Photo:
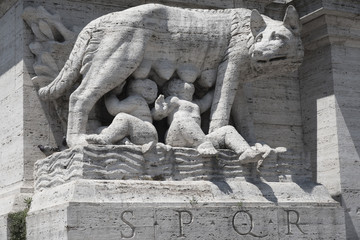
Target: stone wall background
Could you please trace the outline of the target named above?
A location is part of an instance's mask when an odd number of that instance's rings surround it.
[[[2,164],[1,169],[8,174],[0,174],[0,185],[4,186],[21,181],[23,173],[23,165],[22,161],[24,152],[22,147],[23,143],[23,110],[22,106],[23,102],[23,64],[22,60],[23,54],[23,24],[20,18],[22,11],[22,5],[18,4],[9,9],[0,20],[0,29],[1,33],[0,38],[1,49],[0,72],[1,77],[0,86],[1,90],[0,103],[0,110],[2,117],[2,123],[0,129],[1,133],[1,140],[0,157]]]
[[[347,239],[358,239],[360,235],[360,217],[359,213],[360,205],[360,183],[359,179],[360,165],[359,151],[360,145],[360,76],[359,72],[360,60],[360,2],[353,0],[338,1],[334,0],[299,1],[295,0],[294,4],[302,16],[303,30],[302,35],[305,48],[305,56],[304,63],[299,71],[304,139],[305,147],[310,152],[314,180],[326,186],[334,198],[341,202],[345,212]]]
[[[22,93],[23,89],[22,78],[23,74],[22,67],[22,31],[23,25],[20,20],[22,9],[22,5],[16,5],[6,12],[4,12],[4,16],[0,19],[0,49],[1,54],[0,63],[0,73],[1,77],[0,86],[1,90],[0,103],[0,108],[2,123],[0,127],[1,137],[0,153],[1,169],[0,182],[1,190],[6,189],[2,193],[11,191],[18,186],[13,186],[21,184],[23,173],[23,153],[22,149],[23,143],[23,126],[22,122],[23,116],[22,106],[23,98]],[[12,208],[12,200],[7,198],[2,194],[0,213],[0,229],[6,229],[7,225],[7,218],[8,208]],[[0,230],[0,239],[6,239],[6,232]]]

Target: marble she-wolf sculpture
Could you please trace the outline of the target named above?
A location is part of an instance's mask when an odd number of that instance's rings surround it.
[[[252,73],[267,72],[278,65],[278,69],[295,70],[301,62],[303,55],[303,51],[299,35],[300,27],[298,15],[292,6],[288,7],[283,21],[276,21],[261,15],[255,10],[241,9],[213,10],[185,9],[155,4],[146,4],[119,12],[110,13],[91,22],[81,31],[67,62],[54,81],[39,90],[40,97],[44,99],[55,99],[59,97],[76,82],[82,77],[80,86],[74,91],[70,97],[67,136],[67,142],[70,147],[77,145],[86,144],[86,127],[90,110],[103,95],[120,85],[129,78],[144,79],[155,73],[157,77],[157,83],[161,85],[173,77],[177,77],[189,83],[196,83],[206,88],[215,86],[215,93],[211,109],[210,132],[228,124],[231,109],[238,86],[243,82],[252,78]]]

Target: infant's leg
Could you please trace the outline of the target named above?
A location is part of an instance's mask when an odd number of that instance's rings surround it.
[[[237,131],[233,126],[228,125],[220,128],[211,133],[207,135],[207,137],[215,146],[224,147],[228,149],[230,149],[234,151],[238,154],[240,154],[250,147],[250,146],[246,141]]]
[[[134,118],[129,124],[130,131],[129,132],[129,136],[132,143],[139,145],[151,143],[152,146],[158,142],[158,136],[157,131],[153,124],[149,122],[143,121],[135,117]]]
[[[220,128],[209,134],[207,136],[213,143],[214,145],[217,144],[221,147],[226,147],[224,148],[230,149],[234,151],[239,155],[239,159],[241,162],[241,164],[244,164],[257,162],[262,159],[265,153],[264,151],[260,151],[257,147],[251,147],[245,140],[237,131],[233,126],[228,125]]]
[[[87,137],[88,142],[103,144],[114,144],[128,136],[131,142],[138,145],[146,144],[152,142],[156,144],[158,140],[157,136],[157,132],[154,126],[150,123],[128,114],[124,113],[117,114],[112,123],[108,127],[103,129],[98,135],[94,134]]]
[[[102,130],[99,134],[95,134],[89,135],[87,137],[87,141],[91,143],[105,144],[114,144],[119,141],[123,139],[124,137],[128,136],[131,129],[130,127],[131,121],[134,117],[128,114],[124,113],[118,113],[110,125]]]
[[[166,140],[166,144],[176,147],[196,147],[201,155],[216,155],[217,151],[212,144],[206,137],[204,133],[198,124],[191,118],[185,118],[181,119],[174,119],[169,128],[167,133]]]

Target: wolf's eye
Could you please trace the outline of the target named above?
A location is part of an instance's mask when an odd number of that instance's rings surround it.
[[[256,37],[255,41],[258,42],[260,42],[262,40],[263,36],[264,35],[260,34]]]
[[[276,34],[274,31],[271,35],[271,40],[279,40],[283,39],[283,36],[279,35],[281,34]]]

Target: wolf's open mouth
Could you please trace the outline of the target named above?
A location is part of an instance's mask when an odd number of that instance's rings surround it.
[[[270,62],[282,60],[285,60],[287,58],[284,56],[280,57],[273,58],[269,60]]]
[[[265,60],[259,60],[256,62],[261,63],[267,63],[267,61]]]
[[[287,59],[287,57],[285,56],[280,56],[282,57],[278,57],[272,58],[268,60],[257,60],[258,63],[263,63],[272,62],[279,61]]]

